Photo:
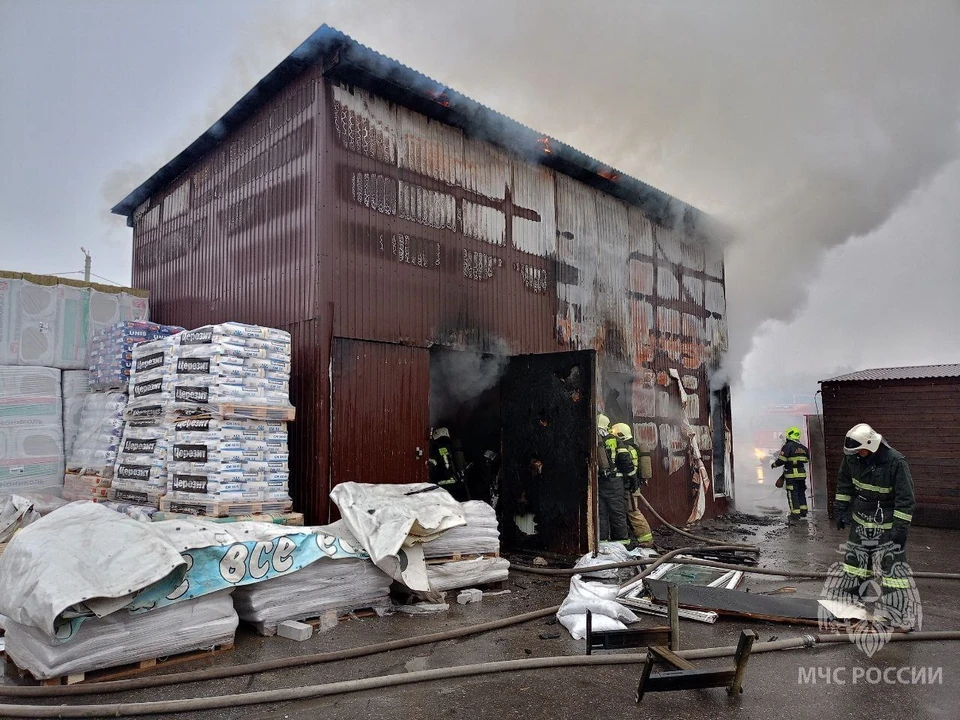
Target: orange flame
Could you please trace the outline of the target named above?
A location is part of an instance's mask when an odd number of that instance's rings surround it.
[[[550,138],[546,136],[542,136],[536,140],[537,144],[541,147],[542,151],[547,154],[551,154],[552,150],[550,144]]]
[[[614,182],[618,181],[620,175],[610,169],[603,169],[597,172],[599,176],[611,181]]]

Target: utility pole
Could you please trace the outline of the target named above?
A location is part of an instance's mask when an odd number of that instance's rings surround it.
[[[84,282],[90,282],[91,274],[91,255],[85,248],[81,247],[81,251],[85,254],[84,275]]]

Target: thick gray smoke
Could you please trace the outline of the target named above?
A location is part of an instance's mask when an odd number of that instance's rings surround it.
[[[364,43],[488,105],[701,208],[731,229],[735,239],[726,249],[730,351],[721,376],[733,385],[737,457],[751,458],[750,412],[793,393],[814,393],[815,381],[843,367],[929,362],[945,353],[937,313],[919,313],[911,303],[920,293],[931,306],[951,312],[959,304],[954,282],[931,284],[928,271],[904,272],[927,263],[956,261],[956,249],[934,244],[944,228],[939,213],[950,194],[940,189],[928,203],[916,200],[958,180],[949,170],[960,151],[960,41],[960,5],[954,0],[899,1],[687,0],[683,3],[553,0],[491,0],[485,3],[451,3],[440,0],[334,2],[265,3],[238,47],[236,70],[197,134],[321,23],[334,25]],[[887,318],[911,317],[897,328],[896,342],[879,342]],[[901,235],[889,242],[894,223]]]
[[[509,348],[502,342],[496,353],[483,353],[473,347],[462,350],[441,350],[432,358],[430,377],[430,404],[431,426],[449,422],[461,411],[471,409],[480,396],[495,386],[503,375],[509,360]]]

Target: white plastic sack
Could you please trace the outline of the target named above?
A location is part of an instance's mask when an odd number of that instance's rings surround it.
[[[33,504],[29,499],[16,495],[10,495],[0,510],[0,542],[7,542],[16,531],[40,519],[40,514],[33,509]]]
[[[621,542],[601,542],[597,557],[593,557],[593,553],[588,553],[580,558],[575,565],[574,569],[583,569],[582,577],[589,577],[605,579],[617,579],[619,575],[618,569],[612,569],[589,572],[587,568],[600,565],[631,561],[635,559]]]
[[[583,581],[580,575],[571,577],[570,590],[557,613],[558,620],[569,631],[573,638],[579,640],[586,636],[586,611],[591,610],[593,628],[597,630],[618,630],[626,629],[625,623],[632,623],[638,620],[637,616],[615,600],[619,591],[617,585],[605,585],[601,583]]]
[[[28,670],[37,678],[42,679],[96,670],[201,649],[210,649],[233,642],[238,621],[228,590],[170,606],[150,613],[133,615],[123,611],[85,622],[71,642],[61,644],[35,628],[8,621],[6,651],[17,666]]]
[[[51,513],[23,529],[12,538],[0,559],[0,612],[15,622],[37,628],[51,638],[55,637],[58,618],[71,607],[96,599],[123,599],[187,566],[177,549],[146,525],[93,503],[72,503]]]
[[[331,500],[337,504],[346,527],[368,553],[375,564],[388,575],[400,581],[413,590],[430,591],[423,555],[422,543],[428,541],[441,532],[465,524],[462,506],[449,493],[435,485],[428,483],[398,485],[366,484],[347,482],[336,486],[330,493]]]

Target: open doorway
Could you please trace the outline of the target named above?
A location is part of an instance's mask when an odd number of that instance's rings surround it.
[[[588,490],[596,436],[593,418],[594,355],[591,351],[515,356],[506,356],[436,348],[430,350],[430,415],[432,429],[446,428],[464,475],[469,498],[489,502],[496,508],[503,545],[512,549],[552,552],[567,555],[580,553],[588,547]]]

